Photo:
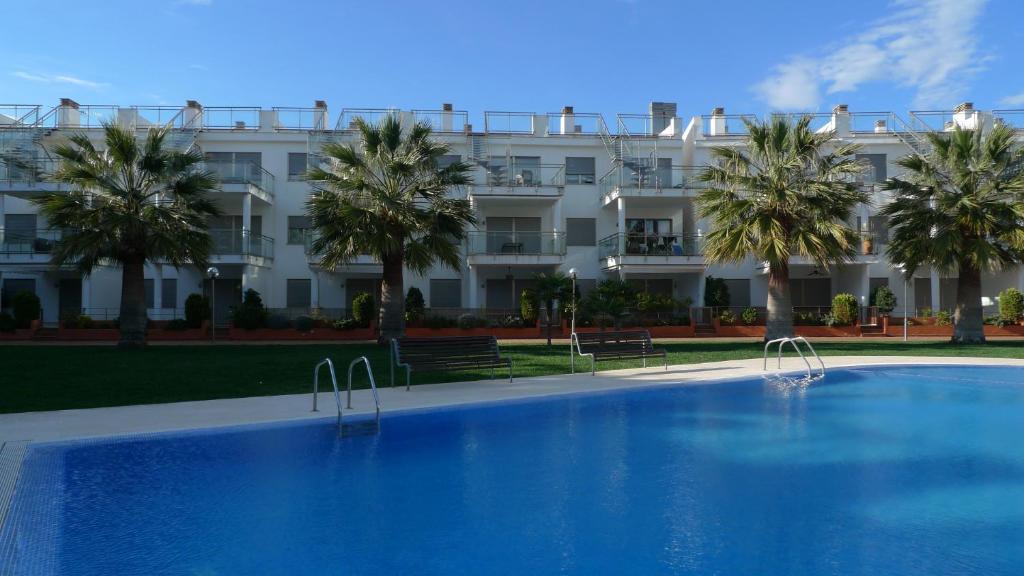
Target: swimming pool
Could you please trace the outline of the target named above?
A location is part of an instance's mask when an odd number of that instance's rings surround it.
[[[1017,574],[1024,557],[1024,368],[887,367],[830,371],[826,380],[803,390],[783,390],[759,380],[659,388],[386,415],[379,434],[338,437],[332,420],[32,446],[27,452],[6,524],[0,531],[0,573],[31,574],[740,574]]]

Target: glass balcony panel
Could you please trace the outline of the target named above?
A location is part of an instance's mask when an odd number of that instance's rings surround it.
[[[538,232],[472,231],[468,233],[467,244],[467,250],[470,255],[563,255],[565,251],[564,232]]]

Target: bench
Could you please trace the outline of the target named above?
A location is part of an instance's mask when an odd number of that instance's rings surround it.
[[[665,362],[665,371],[668,367],[666,350],[662,349],[655,349],[648,331],[644,330],[634,330],[630,331],[614,331],[575,333],[571,334],[571,346],[575,345],[577,353],[581,356],[590,356],[592,376],[595,372],[596,359],[623,359],[642,358],[644,367],[648,357],[663,357]]]
[[[512,364],[510,359],[501,356],[495,336],[461,336],[459,337],[427,337],[419,338],[403,337],[392,340],[392,361],[390,365],[391,386],[394,386],[394,366],[405,367],[408,391],[411,387],[411,371],[446,371],[481,368],[491,368],[491,375],[494,376],[494,368],[509,367],[509,382],[512,382]]]

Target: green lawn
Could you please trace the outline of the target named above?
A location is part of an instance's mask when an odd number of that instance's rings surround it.
[[[325,356],[334,359],[342,387],[349,360],[365,353],[373,365],[378,384],[386,387],[388,380],[386,348],[364,344],[335,344],[327,345],[154,346],[142,351],[125,351],[110,347],[76,346],[0,346],[0,413],[151,403],[310,392],[313,365]],[[851,342],[819,342],[815,346],[822,355],[847,355],[978,356],[1024,358],[1024,341],[994,341],[982,346],[954,346],[944,342],[928,341],[910,342],[871,340]],[[755,343],[696,340],[661,344],[669,351],[671,365],[755,357],[762,355],[762,346]],[[569,369],[567,345],[506,344],[501,349],[513,359],[516,377],[566,373]],[[460,372],[413,375],[414,383],[469,380],[489,377],[489,373]],[[639,367],[640,361],[600,362],[599,369]],[[358,388],[368,385],[364,374],[355,381]],[[321,389],[329,388],[328,378],[321,373]],[[396,373],[396,384],[405,382]],[[578,367],[588,364],[578,360]]]

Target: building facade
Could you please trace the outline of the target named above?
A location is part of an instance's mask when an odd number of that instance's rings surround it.
[[[172,127],[171,144],[182,149],[198,145],[223,184],[215,196],[224,214],[209,223],[215,246],[211,261],[221,273],[213,285],[202,270],[151,264],[146,271],[147,300],[151,319],[181,318],[187,295],[215,291],[216,317],[223,322],[246,288],[256,289],[268,307],[294,315],[316,311],[342,317],[357,292],[378,292],[381,265],[366,256],[336,270],[323,270],[308,252],[310,232],[304,204],[313,189],[303,176],[325,141],[353,141],[356,116],[373,121],[388,113],[398,113],[405,122],[429,121],[439,139],[451,144],[451,160],[462,159],[473,164],[473,185],[451,192],[469,198],[479,220],[469,233],[460,270],[436,268],[423,275],[406,272],[406,285],[420,288],[430,309],[504,313],[517,310],[519,295],[536,273],[575,270],[584,293],[603,279],[620,278],[643,290],[702,306],[706,276],[725,279],[733,306],[764,306],[768,295],[766,267],[754,260],[730,266],[708,265],[701,254],[708,223],[698,217],[695,197],[701,186],[696,174],[710,161],[713,146],[744,146],[744,118],[718,109],[707,115],[680,117],[674,103],[652,102],[646,114],[619,114],[613,124],[597,114],[581,113],[568,106],[555,113],[484,112],[482,126],[470,124],[469,114],[444,104],[440,110],[343,109],[333,122],[324,101],[307,108],[204,107],[192,100],[182,108],[87,106],[65,99],[56,107],[0,105],[0,279],[3,309],[17,291],[31,290],[41,297],[44,323],[55,323],[67,311],[82,312],[98,319],[118,316],[121,271],[102,267],[86,278],[72,268],[54,269],[49,262],[49,249],[60,236],[38,214],[30,198],[62,188],[42,177],[55,166],[46,148],[69,133],[81,130],[99,139],[103,122],[115,121],[141,130],[160,125]],[[875,287],[888,284],[900,299],[895,315],[924,308],[952,309],[955,299],[956,279],[921,269],[907,286],[884,255],[889,230],[876,212],[887,200],[878,183],[898,173],[896,159],[924,145],[923,131],[948,129],[954,123],[971,128],[1001,121],[1024,127],[1024,112],[980,111],[965,103],[950,112],[914,112],[908,121],[893,113],[859,113],[838,105],[830,114],[811,114],[813,129],[834,130],[836,138],[861,144],[863,158],[871,167],[860,183],[872,193],[872,202],[861,206],[851,224],[864,235],[860,252],[852,262],[825,270],[794,256],[791,268],[794,307],[828,307],[835,293],[850,292],[866,306]],[[1024,289],[1024,270],[1016,268],[983,278],[983,306],[995,306],[997,293],[1012,285]]]

